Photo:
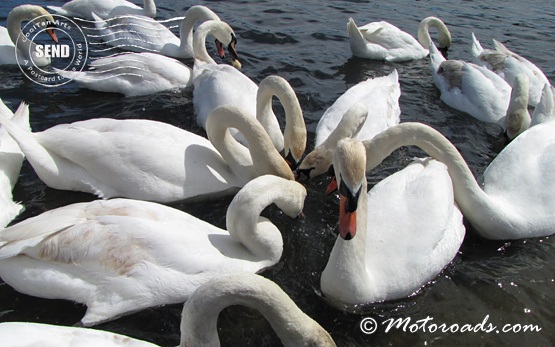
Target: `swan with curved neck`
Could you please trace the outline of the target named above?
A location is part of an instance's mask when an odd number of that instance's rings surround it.
[[[538,124],[519,135],[501,151],[485,171],[483,190],[476,180],[465,161],[452,143],[434,129],[419,123],[405,123],[388,129],[365,143],[367,158],[367,171],[372,170],[386,157],[399,147],[413,145],[418,146],[433,158],[447,165],[453,184],[456,201],[463,214],[481,236],[490,239],[516,239],[551,235],[555,229],[555,186],[551,183],[555,178],[555,143],[552,135],[555,121]]]
[[[157,203],[125,199],[96,200],[91,202],[74,204],[48,211],[0,231],[0,277],[8,284],[20,292],[39,297],[71,300],[87,305],[87,311],[81,321],[84,326],[92,326],[144,308],[166,304],[185,302],[202,283],[227,273],[254,273],[278,263],[283,251],[283,240],[279,229],[266,218],[259,216],[263,209],[274,202],[286,215],[295,218],[301,213],[307,190],[299,183],[272,175],[265,175],[249,182],[234,198],[228,208],[226,222],[227,230],[221,229],[181,211]]]
[[[230,274],[211,280],[199,287],[184,305],[182,313],[180,346],[220,346],[216,324],[219,314],[223,308],[233,305],[244,305],[259,311],[263,314],[285,346],[319,346],[328,347],[335,346],[333,339],[319,324],[303,312],[277,284],[261,276],[253,274]],[[48,342],[60,347],[70,346],[62,342],[71,341],[73,345],[124,346],[155,346],[150,343],[133,339],[126,336],[100,330],[33,323],[7,322],[0,324],[0,332],[5,347],[16,346],[22,347],[39,345]]]
[[[483,49],[480,43],[472,32],[472,44],[471,53],[476,64],[486,67],[504,79],[511,87],[515,88],[516,79],[519,74],[524,74],[528,77],[530,85],[529,90],[528,105],[535,107],[539,104],[544,84],[550,84],[548,79],[542,71],[534,64],[525,58],[509,50],[500,42],[494,39],[494,49]]]
[[[514,86],[511,91],[511,98],[504,121],[507,137],[511,140],[530,127],[531,121],[531,117],[528,111],[529,87],[529,79],[524,73],[516,77]]]
[[[74,80],[82,86],[95,91],[120,93],[129,96],[147,95],[170,89],[185,88],[193,87],[192,69],[179,61],[175,59],[154,53],[142,52],[144,53],[128,53],[97,59],[91,64],[91,71],[67,71],[55,69],[58,74],[70,80]],[[225,23],[218,20],[213,23],[202,23],[194,35],[203,35],[199,40],[206,51],[206,41],[207,35],[211,34],[220,42],[232,45],[233,30]],[[203,28],[210,24],[209,28],[205,30]]]
[[[83,18],[84,19],[93,20],[92,12],[93,12],[101,18],[105,19],[120,15],[143,15],[149,17],[155,17],[157,12],[155,1],[153,0],[143,0],[143,8],[142,8],[127,0],[72,0],[65,3],[62,7],[56,6],[46,6],[51,10],[60,15]]]
[[[430,26],[436,28],[439,34],[439,43],[440,51],[446,56],[452,41],[450,32],[445,24],[439,18],[433,17],[427,17],[420,22],[417,33],[418,41],[411,35],[401,30],[395,26],[385,21],[369,23],[359,28],[351,17],[347,25],[350,41],[350,45],[353,55],[362,58],[377,60],[384,60],[388,62],[397,62],[415,60],[425,58],[429,53],[429,47],[432,41],[429,31]]]
[[[94,13],[95,25],[102,40],[112,46],[136,52],[149,52],[156,53],[175,58],[193,58],[193,30],[195,23],[211,20],[219,21],[221,19],[211,10],[207,6],[196,5],[191,7],[185,12],[185,17],[181,20],[180,25],[179,37],[162,24],[146,16],[120,16],[114,17],[104,20]]]
[[[4,128],[0,125],[0,229],[9,224],[13,219],[23,211],[24,207],[20,204],[13,201],[12,191],[18,179],[24,158],[24,156],[16,142],[12,139]],[[28,105],[22,102],[14,114],[0,99],[0,113],[13,120],[20,128],[30,129],[29,122],[29,112]]]
[[[0,27],[0,44],[3,48],[0,51],[0,65],[14,65],[18,64],[23,65],[45,66],[51,63],[50,57],[37,54],[36,44],[30,40],[26,38],[21,28],[22,22],[34,20],[40,18],[46,22],[52,23],[45,30],[54,42],[58,42],[53,25],[55,21],[51,14],[39,6],[33,5],[21,5],[12,9],[8,15],[7,22],[7,28]],[[30,59],[33,61],[29,63],[25,62]]]
[[[444,164],[430,159],[417,160],[402,170],[391,175],[377,184],[367,193],[366,172],[366,150],[361,142],[347,137],[339,142],[334,153],[334,169],[339,188],[339,234],[321,277],[321,291],[332,303],[350,311],[353,305],[403,298],[414,294],[442,271],[456,255],[463,240],[465,232],[462,215],[454,203],[452,184]]]
[[[53,188],[91,193],[103,198],[121,197],[162,202],[169,202],[200,196],[219,194],[244,186],[249,180],[262,174],[274,174],[293,180],[293,173],[285,161],[273,147],[268,135],[257,121],[238,108],[220,108],[211,113],[208,132],[213,144],[205,138],[165,123],[146,120],[120,120],[101,118],[55,126],[42,132],[32,133],[17,126],[4,116],[0,114],[0,122],[17,142],[38,175],[44,183]],[[239,128],[249,142],[248,150],[228,135],[227,127]]]

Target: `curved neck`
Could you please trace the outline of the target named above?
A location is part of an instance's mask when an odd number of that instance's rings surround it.
[[[144,15],[152,18],[156,17],[157,8],[154,0],[144,0],[143,3]]]
[[[246,115],[238,107],[222,107],[215,110],[208,116],[206,124],[207,133],[208,137],[214,146],[219,152],[237,176],[248,181],[255,177],[267,174],[271,174],[288,179],[294,180],[293,173],[287,164],[274,147],[266,132],[258,121]],[[235,128],[240,131],[248,143],[248,149],[240,144],[229,132],[228,128]]]
[[[30,13],[27,6],[18,6],[12,10],[9,14],[7,18],[7,28],[10,38],[15,45],[18,50],[27,58],[29,58],[29,52],[35,52],[35,47],[36,45],[27,38],[25,36],[22,32],[21,27],[22,22],[25,21],[35,19]]]
[[[204,63],[216,64],[215,60],[209,55],[206,49],[206,38],[217,24],[218,23],[214,21],[210,21],[204,23],[199,26],[193,35],[193,49],[194,57],[195,61],[200,61]]]
[[[198,6],[193,6],[187,10],[185,17],[182,20],[180,26],[180,50],[185,51],[194,52],[193,47],[193,30],[194,26],[198,21],[215,20],[221,20],[216,14],[206,7],[196,5]],[[205,47],[205,41],[201,44]]]
[[[511,91],[511,97],[504,122],[506,128],[507,136],[512,139],[530,127],[531,119],[528,111],[529,91],[529,82],[527,76],[519,75],[515,80],[515,82]]]
[[[492,199],[482,190],[464,159],[453,144],[437,131],[428,126],[418,123],[411,123],[407,122],[390,128],[379,134],[371,140],[363,142],[367,151],[367,171],[371,170],[378,165],[397,148],[404,146],[414,145],[420,148],[433,158],[444,163],[447,167],[452,180],[455,194],[455,199],[461,210],[478,231],[486,234],[491,224],[502,223],[502,219],[498,217],[500,212]]]
[[[180,346],[219,346],[220,344],[217,332],[217,320],[220,313],[224,308],[233,305],[243,305],[259,311],[268,321],[278,336],[286,346],[297,345],[307,345],[318,342],[332,345],[333,342],[325,330],[309,317],[303,313],[289,297],[274,283],[260,276],[252,274],[237,274],[210,281],[197,290],[185,304],[182,313]]]
[[[432,42],[431,37],[429,31],[429,27],[431,26],[437,29],[439,34],[439,48],[442,49],[449,47],[451,43],[451,36],[449,31],[445,24],[439,19],[435,17],[426,17],[419,25],[417,34],[418,40],[423,47],[428,50],[430,45]]]
[[[269,76],[261,82],[257,92],[256,111],[257,118],[271,138],[274,145],[278,150],[284,149],[286,157],[290,153],[297,162],[300,160],[306,147],[306,140],[307,134],[301,107],[295,92],[287,81],[280,77],[276,76]],[[283,135],[280,129],[279,124],[275,115],[272,110],[272,97],[277,96],[284,109],[285,113],[285,129]]]

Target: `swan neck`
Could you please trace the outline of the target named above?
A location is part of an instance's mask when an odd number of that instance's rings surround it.
[[[209,55],[206,49],[206,39],[208,35],[213,29],[216,22],[206,22],[199,26],[193,35],[193,45],[194,59],[197,61],[202,61],[203,63],[216,64],[215,60]]]
[[[143,3],[144,15],[152,18],[156,17],[157,8],[154,0],[144,0]]]
[[[194,26],[198,21],[215,20],[220,20],[218,16],[206,7],[201,6],[193,6],[187,10],[185,17],[182,20],[180,26],[180,50],[185,51],[194,52],[193,48]],[[205,41],[201,44],[205,47]]]
[[[218,280],[207,283],[201,290],[197,290],[185,304],[182,312],[181,331],[181,341],[180,346],[220,346],[217,331],[217,320],[221,311],[228,306],[237,305],[247,306],[260,312],[268,321],[285,346],[294,344],[307,345],[308,341],[312,340],[315,334],[327,333],[315,322],[303,313],[291,299],[274,283],[259,276],[255,279],[252,275],[226,276],[225,281],[210,285]]]
[[[438,39],[440,49],[448,48],[451,44],[451,35],[446,25],[439,18],[433,17],[428,17],[421,21],[419,25],[417,34],[419,43],[423,46],[424,49],[428,50],[432,41],[429,30],[430,25],[438,30],[439,37],[439,41]]]
[[[455,194],[455,199],[462,212],[479,231],[486,222],[499,213],[493,201],[481,188],[464,159],[453,144],[437,131],[428,126],[418,123],[407,122],[387,129],[369,141],[364,141],[367,153],[367,172],[373,169],[378,165],[398,147],[414,145],[423,150],[430,156],[446,165],[452,180]]]
[[[21,25],[23,21],[35,19],[29,14],[29,12],[25,6],[20,6],[13,9],[9,14],[7,18],[7,30],[11,40],[15,44],[17,49],[26,57],[29,58],[29,52],[34,50],[34,46],[35,44],[25,37],[21,29]]]

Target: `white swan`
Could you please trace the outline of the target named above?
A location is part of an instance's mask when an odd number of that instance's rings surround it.
[[[530,126],[542,123],[551,121],[555,119],[555,88],[551,85],[545,84],[542,91],[542,95],[539,102],[534,111],[531,117],[531,121]]]
[[[175,59],[158,54],[157,53],[127,53],[98,59],[91,63],[89,71],[67,71],[55,69],[56,73],[70,80],[74,80],[82,86],[96,91],[120,93],[129,96],[146,95],[166,90],[192,87],[192,69]],[[204,59],[211,59],[206,50],[206,39],[208,35],[212,35],[220,42],[227,45],[231,45],[234,36],[233,31],[229,25],[220,21],[209,21],[200,25],[194,35],[197,43],[195,49],[199,51],[198,55]]]
[[[97,30],[94,36],[98,36],[109,45],[131,51],[140,52],[152,52],[175,58],[193,58],[193,28],[195,24],[200,21],[213,20],[219,21],[220,19],[213,11],[204,6],[197,5],[191,7],[186,11],[185,16],[181,21],[179,38],[172,31],[162,24],[148,17],[142,16],[119,16],[110,18],[105,21],[94,13],[93,16]]]
[[[0,122],[16,141],[41,180],[51,188],[88,192],[104,198],[121,197],[162,202],[176,201],[193,197],[225,193],[229,190],[241,187],[255,177],[266,174],[273,174],[290,179],[294,179],[293,173],[285,161],[273,147],[268,135],[257,121],[236,108],[219,108],[212,113],[208,121],[208,135],[212,143],[203,137],[162,122],[143,120],[94,119],[67,124],[58,125],[41,132],[33,133],[22,129],[0,114]],[[248,149],[234,140],[227,129],[231,127],[238,128],[245,136],[250,145]]]
[[[333,175],[333,156],[336,148],[339,141],[345,138],[352,138],[356,137],[369,115],[368,107],[365,102],[360,102],[355,104],[344,114],[339,123],[322,143],[309,153],[305,157],[296,169],[295,174],[297,180],[302,181],[327,173]]]
[[[491,163],[484,173],[483,190],[474,177],[468,166],[453,144],[434,129],[419,123],[404,123],[386,130],[366,143],[367,153],[367,170],[371,170],[393,151],[401,146],[416,145],[435,159],[446,164],[453,182],[456,201],[466,219],[471,223],[477,233],[488,239],[517,239],[550,235],[555,231],[555,140],[553,136],[555,129],[555,122],[550,121],[537,124],[519,135],[503,149]]]
[[[447,51],[451,44],[451,35],[445,24],[439,19],[435,17],[427,17],[419,23],[418,32],[418,41],[411,35],[401,30],[395,26],[385,21],[377,22],[372,22],[360,27],[357,26],[352,18],[350,18],[347,27],[350,41],[350,45],[353,55],[362,58],[377,60],[384,60],[388,62],[397,62],[415,60],[425,58],[429,53],[429,47],[432,42],[429,31],[430,26],[434,27],[438,30],[440,51],[446,56]]]
[[[528,110],[529,88],[529,80],[526,74],[521,73],[515,79],[514,85],[511,91],[511,97],[504,121],[505,131],[509,140],[511,140],[530,127],[531,121],[531,117]]]
[[[496,123],[503,127],[506,113],[510,100],[511,86],[496,74],[484,67],[458,60],[446,60],[432,43],[430,47],[430,65],[434,83],[441,93],[441,100],[451,107],[468,114],[484,122]]]
[[[335,346],[333,339],[319,324],[304,313],[277,284],[259,275],[246,273],[225,275],[211,280],[199,287],[184,305],[181,321],[181,337],[180,346],[220,346],[216,325],[219,313],[227,306],[236,305],[244,305],[256,310],[263,314],[285,346]],[[79,345],[101,346],[105,347],[116,346],[155,346],[150,343],[138,340],[122,335],[93,329],[18,322],[0,323],[0,331],[4,347],[29,347],[49,343],[61,347]]]
[[[480,65],[484,66],[493,71],[501,77],[512,87],[514,87],[516,76],[522,73],[527,75],[530,81],[529,96],[529,105],[535,107],[540,101],[543,86],[550,83],[544,73],[534,64],[525,58],[509,50],[500,42],[494,39],[493,41],[495,50],[488,49],[484,50],[474,34],[472,32],[472,44],[471,53],[476,63]]]
[[[8,15],[7,20],[7,28],[0,26],[0,65],[25,65],[43,66],[51,64],[51,59],[42,55],[37,55],[36,44],[30,40],[26,39],[21,29],[21,25],[23,21],[29,21],[37,18],[43,16],[45,21],[49,21],[51,23],[55,23],[54,18],[45,10],[42,7],[34,5],[21,5],[12,9]],[[47,28],[46,31],[55,42],[59,42],[53,28]],[[28,63],[29,59],[32,59],[32,64]]]
[[[0,231],[0,278],[18,291],[36,297],[65,299],[85,304],[88,309],[80,322],[85,326],[92,326],[148,307],[183,302],[201,285],[212,278],[233,272],[258,272],[278,262],[283,250],[282,236],[276,226],[259,214],[273,202],[290,217],[297,217],[303,208],[306,191],[302,184],[271,175],[264,175],[250,182],[235,196],[228,208],[226,220],[227,230],[223,230],[186,213],[157,203],[124,199],[98,200],[91,202],[74,204],[48,211]]]
[[[0,125],[0,228],[4,227],[12,221],[25,208],[21,205],[13,201],[12,191],[18,179],[24,156],[16,142],[12,139],[4,128]],[[22,102],[14,114],[0,99],[0,113],[6,117],[11,119],[17,125],[24,129],[30,130],[29,119],[29,110],[27,104]]]
[[[156,5],[154,0],[143,0],[143,8],[142,8],[127,0],[72,0],[65,3],[62,7],[56,6],[47,6],[47,8],[60,15],[66,16],[77,17],[85,19],[92,20],[92,12],[96,13],[100,18],[104,19],[120,15],[143,15],[149,17],[156,17]]]
[[[462,215],[454,203],[453,186],[445,165],[429,158],[415,161],[404,169],[388,177],[377,184],[367,193],[366,162],[367,151],[360,141],[348,138],[340,141],[334,154],[334,167],[340,195],[339,234],[321,278],[321,291],[333,303],[349,309],[352,305],[403,298],[413,294],[435,277],[457,254],[465,234]]]

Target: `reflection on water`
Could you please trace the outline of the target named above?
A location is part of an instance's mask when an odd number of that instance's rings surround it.
[[[202,1],[232,25],[238,36],[238,50],[244,66],[243,72],[258,82],[269,74],[278,74],[290,81],[298,95],[309,131],[308,150],[312,149],[316,124],[323,113],[346,89],[368,77],[384,76],[397,68],[401,85],[401,121],[421,121],[438,129],[456,145],[476,176],[480,176],[499,150],[500,130],[497,126],[484,124],[443,104],[432,82],[427,60],[393,64],[362,60],[351,56],[345,28],[349,16],[359,24],[385,19],[414,35],[421,18],[432,15],[442,18],[452,31],[453,43],[449,58],[469,60],[472,31],[489,48],[492,37],[502,41],[511,49],[533,60],[546,74],[551,81],[555,80],[555,59],[552,52],[555,23],[555,7],[552,2],[529,1],[483,2],[395,1],[384,2],[330,1],[326,2]],[[407,299],[359,306],[359,314],[348,314],[331,306],[320,293],[318,281],[336,237],[338,202],[336,197],[323,194],[329,178],[321,177],[307,183],[308,192],[303,218],[292,220],[272,206],[263,212],[283,231],[284,249],[282,260],[263,274],[279,284],[303,310],[323,325],[340,346],[449,344],[466,345],[548,345],[555,340],[555,297],[554,284],[555,244],[552,237],[508,242],[490,242],[475,236],[470,226],[458,257],[431,283]],[[30,103],[32,128],[37,132],[58,124],[97,117],[157,119],[203,135],[194,118],[191,92],[165,92],[150,96],[129,98],[81,89],[72,83],[56,88],[45,88],[27,80],[18,69],[1,67],[0,96],[13,110],[22,99]],[[84,315],[84,307],[60,300],[45,300],[22,295],[1,283],[0,288],[0,321],[22,320],[72,325]],[[145,310],[97,327],[169,346],[178,344],[181,304]],[[374,334],[363,334],[358,327],[362,319],[370,316],[380,323],[390,319],[411,317],[412,322],[430,317],[438,324],[479,324],[487,317],[491,324],[537,324],[543,329],[539,332],[515,333],[450,333],[378,329]],[[270,326],[258,313],[245,308],[233,307],[223,311],[219,321],[219,331],[223,345],[274,346],[278,341]],[[91,195],[49,189],[42,184],[29,164],[25,163],[13,196],[27,206],[19,221],[58,206],[95,199]],[[170,205],[225,228],[225,211],[230,201],[229,197],[202,203],[181,202]],[[424,155],[418,148],[401,148],[368,176],[370,186],[406,166],[412,157]],[[158,0],[159,19],[181,16],[192,3],[176,4],[168,0]],[[0,3],[0,19],[2,26],[15,1]],[[283,118],[283,109],[277,106],[276,113]],[[52,1],[36,1],[44,6]]]

